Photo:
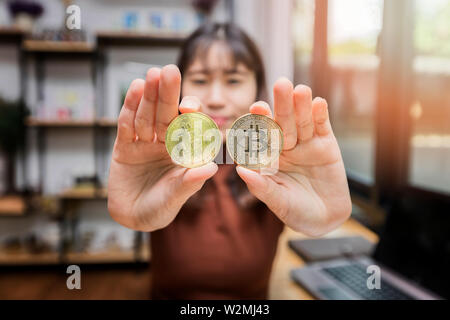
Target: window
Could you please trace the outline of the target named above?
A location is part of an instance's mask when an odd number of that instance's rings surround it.
[[[341,0],[328,0],[328,51],[329,73],[329,94],[328,98],[333,127],[341,149],[348,176],[352,179],[367,185],[374,185],[375,134],[375,115],[379,60],[377,53],[377,44],[382,25],[383,0],[346,0],[344,6]]]
[[[308,85],[311,85],[311,78],[310,74],[311,70],[312,55],[314,43],[314,24],[315,0],[294,0],[293,23],[293,33],[295,68],[295,73],[294,77],[296,83],[300,83]]]
[[[450,95],[449,91],[450,85],[450,0],[415,0],[415,17],[414,40],[415,55],[413,65],[414,83],[412,104],[410,108],[411,124],[409,181],[413,186],[423,188],[442,193],[450,193]]]

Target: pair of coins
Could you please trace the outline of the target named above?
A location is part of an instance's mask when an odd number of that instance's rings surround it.
[[[267,116],[252,114],[246,114],[235,121],[231,128],[227,130],[226,141],[227,150],[233,160],[237,164],[250,169],[259,169],[271,166],[278,158],[283,148],[283,135],[281,129],[277,123]],[[184,167],[191,168],[199,167],[213,161],[220,152],[222,141],[221,133],[216,123],[209,117],[202,113],[196,112],[179,115],[171,122],[167,129],[165,142],[167,151],[175,163]]]

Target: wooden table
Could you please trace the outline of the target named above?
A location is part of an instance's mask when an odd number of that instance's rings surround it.
[[[308,292],[293,281],[290,277],[290,269],[297,268],[303,266],[305,262],[287,246],[290,239],[307,239],[308,237],[289,228],[285,227],[284,231],[280,236],[277,253],[273,266],[270,282],[269,295],[269,299],[280,300],[308,300],[315,299]],[[374,233],[353,219],[350,219],[341,226],[341,227],[326,235],[325,238],[329,238],[349,236],[361,236],[374,243],[378,243],[378,236]]]

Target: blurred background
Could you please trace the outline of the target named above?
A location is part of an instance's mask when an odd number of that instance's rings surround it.
[[[343,154],[354,206],[351,220],[359,226],[355,230],[365,229],[375,243],[385,229],[387,219],[394,210],[417,222],[413,225],[430,226],[419,242],[424,248],[439,247],[442,261],[429,260],[429,270],[440,263],[448,266],[450,252],[449,235],[450,197],[450,0],[158,0],[56,0],[12,1],[0,0],[0,299],[31,298],[147,298],[151,280],[151,255],[148,234],[125,229],[110,219],[106,206],[108,165],[116,132],[116,121],[127,88],[132,79],[143,77],[149,67],[175,63],[179,47],[186,36],[204,21],[233,22],[242,27],[257,43],[264,57],[269,87],[278,77],[285,76],[296,82],[311,85],[314,95],[328,99],[332,124]],[[286,240],[297,236],[291,233],[281,239],[269,296],[276,299],[309,297],[295,291],[287,271],[298,263],[287,248]],[[81,292],[70,292],[65,286],[65,269],[69,264],[86,265],[86,288]],[[80,29],[69,30],[67,18],[78,12],[81,19]],[[438,238],[429,237],[437,231],[448,230]],[[448,294],[448,286],[434,288]],[[419,282],[424,280],[415,274],[409,274]],[[418,233],[408,229],[412,238]]]

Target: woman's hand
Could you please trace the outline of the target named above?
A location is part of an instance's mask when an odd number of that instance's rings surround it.
[[[239,166],[236,171],[246,183],[250,191],[263,202],[286,224],[293,229],[311,236],[320,236],[334,229],[344,222],[350,216],[352,206],[343,162],[338,145],[330,124],[327,103],[323,98],[312,99],[311,88],[299,84],[295,89],[289,80],[282,78],[274,84],[274,107],[275,119],[282,129],[284,137],[284,148],[280,156],[278,173],[271,175],[263,175]],[[270,107],[264,102],[257,102],[249,108],[251,113],[266,115],[272,117]]]
[[[165,227],[175,218],[179,210],[189,197],[199,190],[207,179],[214,175],[217,170],[217,165],[213,163],[208,164],[200,168],[188,169],[174,165],[166,150],[164,141],[166,130],[171,120],[177,116],[181,82],[180,72],[176,66],[170,65],[161,69],[153,68],[148,70],[145,81],[140,79],[133,81],[128,90],[118,121],[118,131],[112,155],[108,186],[108,208],[112,218],[122,225],[136,230],[151,231]],[[192,101],[184,99],[180,106],[180,110],[188,109]]]

